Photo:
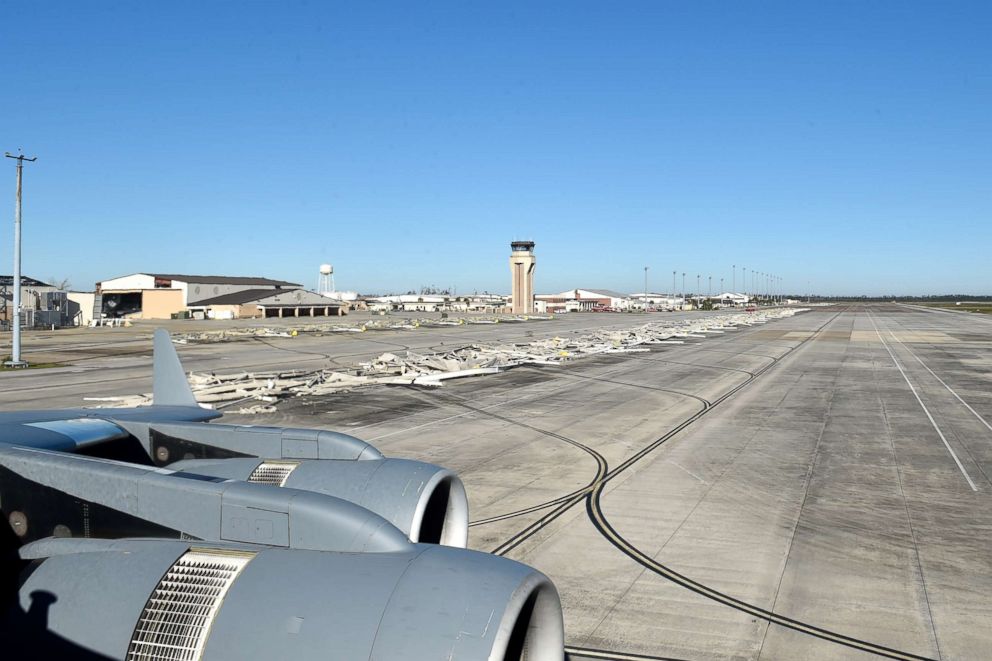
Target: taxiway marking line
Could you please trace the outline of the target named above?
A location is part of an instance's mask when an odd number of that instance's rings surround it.
[[[868,311],[868,317],[874,328],[879,339],[903,377],[907,384],[949,453],[972,490],[977,492],[978,488],[969,476],[957,455],[952,448],[932,415],[889,346],[879,331],[877,326],[870,311]]]
[[[940,377],[917,355],[903,342],[900,340],[889,330],[889,332],[893,339],[901,345],[942,385],[963,405],[987,428],[992,432],[992,425],[982,416],[976,411],[953,389]]]

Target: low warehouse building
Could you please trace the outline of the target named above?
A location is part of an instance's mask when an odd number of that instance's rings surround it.
[[[587,311],[599,309],[626,310],[631,307],[631,297],[625,294],[609,290],[597,290],[577,288],[556,294],[548,295],[539,295],[534,298],[540,303],[538,307],[549,313],[564,311]]]
[[[190,304],[188,308],[195,316],[213,319],[308,317],[337,316],[346,314],[349,303],[329,298],[323,295],[301,289],[289,290],[252,289],[228,294]]]

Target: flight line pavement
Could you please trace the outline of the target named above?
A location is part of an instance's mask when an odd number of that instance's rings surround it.
[[[553,507],[500,519],[582,489],[597,475],[597,459],[560,437],[594,450],[613,468],[705,407],[736,387],[743,387],[607,483],[602,498],[602,514],[627,542],[673,571],[748,604],[877,648],[891,648],[897,658],[984,659],[992,647],[990,592],[992,587],[991,431],[939,382],[938,376],[986,421],[992,420],[990,327],[974,320],[892,306],[828,308],[685,345],[625,357],[588,359],[562,368],[514,370],[492,378],[452,383],[439,391],[403,390],[346,395],[326,404],[301,400],[279,413],[279,424],[315,418],[377,444],[388,454],[439,462],[460,472],[469,491],[474,521],[469,540],[473,549],[494,550],[535,524],[537,530],[506,554],[547,572],[562,592],[569,648],[612,651],[613,657],[572,655],[576,658],[775,659],[861,659],[875,654],[782,626],[708,598],[671,581],[621,553],[593,523],[585,500],[544,525],[539,522]]]
[[[383,388],[285,402],[273,415],[225,417],[228,422],[324,427],[354,434],[379,446],[386,454],[440,463],[461,473],[473,511],[470,547],[490,551],[517,543],[504,554],[540,568],[556,582],[565,608],[566,637],[573,659],[863,659],[875,655],[778,624],[691,590],[626,555],[596,521],[600,515],[624,542],[665,568],[748,605],[905,655],[937,659],[986,659],[992,646],[992,501],[992,358],[992,320],[893,305],[823,307],[788,319],[640,354],[588,358],[557,368],[520,368],[489,377],[448,382],[441,389]],[[634,326],[645,317],[584,314],[549,322],[366,333],[358,337],[302,338],[179,347],[188,369],[222,371],[275,365],[313,367],[358,360],[386,351],[439,349],[460,342],[550,336],[607,324]],[[73,367],[1,376],[0,407],[79,406],[82,394],[131,394],[151,387],[146,353],[99,356]],[[584,497],[599,477],[654,447],[603,484],[598,509]]]

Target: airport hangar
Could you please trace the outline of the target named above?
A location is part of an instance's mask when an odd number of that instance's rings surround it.
[[[253,276],[233,276],[137,273],[97,282],[94,310],[104,317],[122,317],[148,319],[165,319],[186,313],[213,318],[325,316],[342,314],[347,310],[344,303],[305,290],[298,283]]]

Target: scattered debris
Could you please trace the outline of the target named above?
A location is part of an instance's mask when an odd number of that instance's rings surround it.
[[[306,324],[290,327],[255,327],[189,332],[176,336],[173,341],[180,344],[225,342],[251,338],[268,338],[289,337],[304,333],[319,335],[325,333],[357,333],[380,330],[412,330],[423,328],[479,324],[514,323],[524,321],[540,321],[551,320],[554,316],[534,315],[522,315],[510,316],[469,316],[461,318],[437,319],[425,318],[419,319],[407,318],[372,320],[361,322],[323,322]]]
[[[240,414],[272,413],[277,402],[290,397],[327,395],[375,385],[409,385],[440,388],[445,380],[491,374],[522,365],[557,366],[565,362],[593,355],[648,352],[651,345],[683,344],[686,338],[702,339],[744,326],[759,325],[771,320],[789,317],[806,309],[770,309],[754,313],[736,313],[670,322],[656,321],[621,330],[603,329],[572,337],[556,337],[515,344],[477,344],[427,355],[407,350],[403,356],[387,352],[347,370],[329,370],[219,374],[190,373],[189,381],[199,403],[220,408],[252,402],[260,402],[238,408]],[[88,401],[112,402],[111,406],[135,406],[151,404],[149,395],[111,398],[89,398]],[[245,329],[243,336],[254,330],[255,337],[291,336],[286,332],[267,334],[272,329]],[[291,332],[309,332],[305,327]],[[228,334],[234,331],[219,331]]]

